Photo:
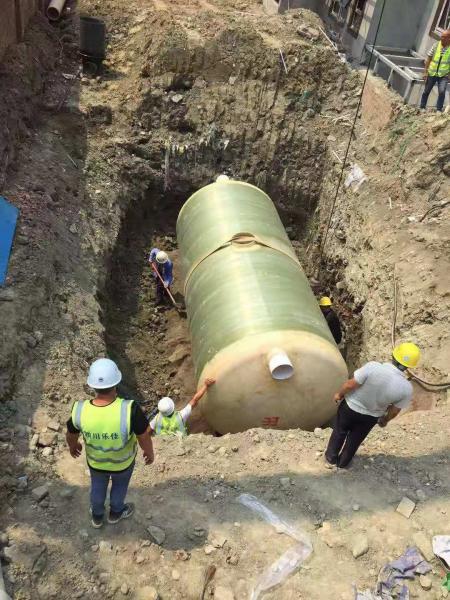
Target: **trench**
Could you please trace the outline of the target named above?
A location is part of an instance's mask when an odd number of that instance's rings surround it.
[[[99,296],[105,333],[107,352],[118,364],[123,374],[122,394],[137,399],[150,415],[155,410],[158,400],[165,395],[172,396],[178,408],[184,406],[196,390],[196,383],[190,351],[188,323],[169,303],[163,307],[155,305],[155,287],[147,259],[151,248],[157,247],[168,252],[174,264],[174,276],[173,293],[178,303],[182,305],[183,301],[182,289],[183,285],[176,236],[176,222],[179,211],[184,203],[197,188],[195,183],[181,176],[174,190],[169,192],[152,187],[144,194],[130,201],[127,209],[123,215],[119,234],[108,264],[109,275],[104,289]],[[284,195],[274,185],[270,195],[281,217],[287,232],[307,274],[312,275],[314,268],[305,252],[308,234],[316,203],[306,212],[303,208],[300,218],[297,204],[301,204],[302,198],[296,198],[291,209],[278,199]],[[194,413],[190,422],[191,433],[209,431],[207,423]],[[330,271],[324,284],[318,284],[310,277],[313,290],[317,293],[325,293],[336,271]],[[213,181],[219,173],[210,169],[208,181],[205,175],[204,185]],[[350,331],[359,341],[357,318]],[[357,355],[357,350],[350,344],[350,356]]]

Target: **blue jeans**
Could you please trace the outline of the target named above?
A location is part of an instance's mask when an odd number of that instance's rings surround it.
[[[119,472],[97,471],[90,468],[91,482],[91,488],[90,497],[92,513],[95,516],[102,517],[104,513],[105,503],[109,481],[112,481],[110,496],[110,505],[111,511],[119,513],[123,511],[125,505],[124,501],[127,493],[129,484],[134,468],[134,461],[127,470]]]
[[[444,104],[447,85],[448,83],[448,76],[443,77],[431,76],[429,75],[427,78],[421,100],[420,108],[425,108],[427,104],[428,98],[436,82],[438,86],[438,98],[436,106],[437,110],[443,111]]]

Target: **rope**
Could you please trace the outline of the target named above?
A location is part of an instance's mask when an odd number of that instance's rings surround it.
[[[420,387],[426,391],[443,391],[450,388],[450,382],[435,383],[429,382],[420,378],[414,374],[408,369],[407,371],[409,378],[417,382]],[[398,302],[397,298],[398,294],[398,283],[396,278],[395,269],[395,264],[394,267],[393,277],[394,293],[393,316],[392,322],[391,333],[391,337],[392,349],[394,348],[396,341],[396,337],[395,333],[397,317],[398,307]],[[434,388],[438,388],[437,390],[429,389],[429,387]]]
[[[377,28],[372,46],[363,84],[359,97],[359,99],[351,129],[349,139],[344,157],[336,191],[333,201],[324,237],[320,247],[318,264],[320,269],[321,261],[331,225],[332,218],[334,214],[337,200],[341,187],[348,157],[355,129],[365,87],[367,81],[374,52],[386,4],[386,0],[383,0],[383,3]]]

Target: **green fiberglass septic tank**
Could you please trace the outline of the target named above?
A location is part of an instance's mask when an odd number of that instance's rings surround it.
[[[296,428],[311,430],[326,423],[333,415],[336,409],[333,396],[347,376],[346,365],[335,343],[271,199],[261,190],[251,185],[220,176],[216,182],[201,189],[191,196],[181,209],[177,223],[177,234],[185,280],[185,295],[197,381],[201,382],[207,377],[216,378],[216,384],[209,389],[201,404],[202,413],[213,429],[221,433],[236,432],[255,427]]]

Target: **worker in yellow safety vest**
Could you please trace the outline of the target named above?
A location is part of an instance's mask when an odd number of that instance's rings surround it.
[[[173,401],[170,397],[165,397],[160,400],[158,404],[158,413],[150,422],[150,428],[153,433],[157,435],[176,435],[183,436],[187,435],[187,431],[186,422],[192,411],[206,392],[208,388],[216,382],[212,379],[206,379],[203,385],[192,398],[188,404],[184,408],[179,411],[175,411],[175,405]]]
[[[147,418],[135,400],[126,400],[117,395],[117,386],[123,377],[113,360],[102,358],[95,361],[90,367],[87,384],[97,392],[95,398],[75,402],[73,406],[71,416],[67,423],[67,432],[66,437],[70,453],[75,459],[81,455],[82,447],[78,437],[82,434],[91,480],[90,505],[92,527],[99,528],[103,525],[106,498],[109,481],[111,480],[109,523],[115,523],[132,515],[134,511],[133,503],[124,503],[134,467],[138,443],[143,451],[145,464],[151,464],[154,459],[153,447]]]
[[[420,107],[425,110],[429,95],[435,84],[438,84],[438,98],[436,106],[438,111],[443,111],[445,97],[450,71],[450,30],[445,30],[441,36],[441,40],[432,47],[428,54],[425,66],[424,78],[425,80],[425,87],[422,95]]]

